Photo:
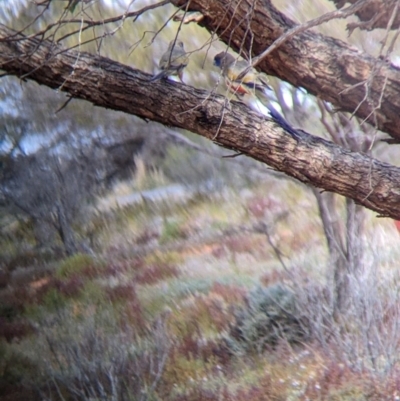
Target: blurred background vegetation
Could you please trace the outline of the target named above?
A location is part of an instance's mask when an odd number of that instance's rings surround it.
[[[222,158],[231,153],[189,132],[172,129],[125,114],[98,108],[84,101],[71,99],[61,92],[6,76],[1,78],[0,97],[1,128],[0,133],[0,391],[6,400],[359,400],[399,399],[400,390],[397,378],[399,362],[399,235],[397,223],[389,219],[377,219],[375,215],[334,194],[323,194],[245,157]],[[80,18],[102,20],[125,13],[130,2],[124,0],[79,2],[71,13],[65,1],[53,1],[40,18],[34,20],[41,8],[31,1],[2,1],[0,22],[29,35],[58,20],[77,19],[51,31],[50,40],[62,39],[62,45],[104,56],[152,74],[158,72],[158,60],[177,31],[192,59],[183,76],[186,84],[225,94],[218,71],[212,66],[213,56],[227,47],[196,24],[181,25],[169,19],[177,11],[170,4],[147,12],[136,19],[96,26],[80,33]],[[293,125],[357,151],[365,152],[398,166],[398,150],[378,141],[383,135],[299,89],[270,77],[276,95],[270,98]],[[349,38],[345,30],[347,21],[331,21],[318,28],[318,32],[344,40],[375,56],[379,54],[383,32],[354,32]],[[274,1],[276,8],[301,23],[333,9],[330,1]],[[152,1],[133,1],[128,11],[140,9]],[[395,64],[398,52],[391,54]]]

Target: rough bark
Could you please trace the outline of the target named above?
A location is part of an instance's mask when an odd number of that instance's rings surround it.
[[[400,25],[400,13],[396,13],[390,26],[388,26],[392,17],[392,13],[395,11],[395,7],[398,0],[370,0],[365,2],[365,6],[355,14],[361,22],[349,24],[349,29],[357,27],[363,30],[370,30],[379,28],[386,29],[398,29]],[[355,4],[358,0],[331,0],[335,5],[336,8],[340,9],[347,3]]]
[[[400,90],[400,69],[382,60],[374,58],[339,40],[310,31],[306,31],[296,35],[282,44],[259,64],[260,69],[267,73],[278,77],[298,87],[303,87],[310,93],[330,102],[341,110],[350,112],[370,122],[400,141],[400,98],[398,94]],[[289,29],[294,27],[295,23],[273,7],[270,0],[257,1],[253,0],[190,0],[189,9],[202,12],[205,17],[200,23],[210,31],[214,33],[229,46],[238,51],[251,49],[252,56],[258,56]],[[186,5],[186,0],[171,0],[177,6]]]
[[[234,149],[304,182],[348,197],[382,215],[400,219],[400,169],[356,152],[346,150],[330,142],[304,134],[304,139],[298,143],[278,125],[259,116],[243,105],[233,102],[227,108],[224,97],[174,82],[164,81],[149,83],[150,76],[139,71],[106,58],[54,47],[51,43],[34,39],[15,41],[1,41],[12,33],[8,28],[0,27],[0,67],[8,73],[68,92],[74,97],[90,101],[95,105],[132,114],[167,125],[186,129],[210,139],[218,133],[217,142],[223,146]]]

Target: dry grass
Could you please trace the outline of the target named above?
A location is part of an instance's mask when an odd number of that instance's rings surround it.
[[[112,211],[98,219],[94,235],[98,244],[103,240],[103,262],[83,255],[68,259],[39,277],[0,294],[7,302],[0,311],[7,324],[0,333],[9,343],[4,345],[6,365],[0,372],[0,386],[10,380],[11,359],[29,360],[28,369],[12,370],[12,388],[23,383],[26,388],[39,388],[42,399],[67,399],[68,388],[73,390],[75,399],[85,400],[107,396],[121,401],[146,388],[142,399],[185,400],[376,400],[395,399],[400,389],[398,381],[399,309],[397,261],[399,257],[398,234],[389,222],[369,220],[366,234],[375,246],[369,248],[364,256],[364,271],[352,279],[352,298],[346,313],[340,317],[332,315],[332,297],[322,230],[312,197],[289,184],[279,186],[273,181],[267,185],[243,191],[228,191],[223,195],[194,197],[185,203],[140,205]],[[278,285],[286,285],[295,295],[297,311],[308,325],[309,336],[292,343],[284,336],[277,336],[272,343],[234,348],[231,343],[239,324],[259,324],[266,316],[262,309],[254,310],[254,287],[265,288]],[[121,368],[122,364],[139,370],[134,380]],[[268,228],[266,232],[254,231],[254,225],[261,222]],[[243,311],[252,306],[251,319],[243,319]],[[133,358],[129,352],[138,347],[142,351]],[[56,365],[57,356],[68,365]],[[36,382],[32,378],[32,370],[39,372]],[[79,380],[79,372],[86,375],[88,381]],[[257,342],[262,340],[248,336],[247,341]],[[53,378],[53,385],[46,382],[45,376]],[[283,206],[277,192],[287,200]],[[265,336],[268,332],[260,330],[258,335]]]

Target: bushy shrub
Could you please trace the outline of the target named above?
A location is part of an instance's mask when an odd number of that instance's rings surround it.
[[[7,342],[11,342],[16,339],[19,340],[26,336],[31,335],[34,331],[34,327],[27,321],[23,319],[14,319],[12,322],[4,318],[0,317],[0,339],[4,338]]]
[[[76,254],[68,258],[61,263],[55,275],[59,278],[69,278],[75,275],[87,275],[91,276],[92,271],[98,264],[94,259],[94,258],[89,255],[85,254]]]
[[[0,340],[0,394],[5,396],[10,388],[15,390],[15,386],[24,386],[33,381],[36,376],[37,378],[38,367],[35,362],[26,356],[13,349],[4,342]]]
[[[293,292],[281,284],[265,287],[259,287],[248,294],[245,306],[239,309],[236,315],[236,322],[230,333],[228,342],[232,349],[239,351],[247,351],[251,350],[259,352],[269,346],[275,346],[281,339],[290,343],[297,343],[305,340],[308,336],[307,321],[303,316],[297,304],[296,298]]]
[[[10,321],[19,316],[23,312],[24,308],[23,302],[21,300],[22,297],[18,297],[15,291],[9,291],[7,292],[3,292],[0,296],[0,318],[6,319],[6,320]]]
[[[113,329],[118,326],[113,316],[105,312],[87,316],[82,320],[76,320],[65,312],[58,317],[64,322],[44,328],[46,341],[42,356],[46,358],[45,371],[41,373],[48,379],[48,390],[43,389],[43,398],[48,399],[60,399],[60,394],[66,399],[71,399],[84,401],[93,400],[151,400],[156,398],[156,390],[162,375],[169,352],[169,340],[165,333],[164,322],[160,320],[149,326],[149,330],[145,337],[138,337],[135,332],[127,327],[117,330]]]
[[[386,375],[399,365],[400,357],[398,350],[400,339],[399,323],[400,319],[400,296],[399,291],[400,277],[397,269],[387,270],[382,274],[372,263],[370,267],[366,265],[362,271],[348,274],[347,281],[349,296],[346,300],[346,308],[338,312],[335,308],[335,287],[325,284],[297,280],[295,289],[297,298],[302,311],[307,314],[312,338],[315,344],[319,344],[324,353],[337,363],[359,372],[369,372]]]

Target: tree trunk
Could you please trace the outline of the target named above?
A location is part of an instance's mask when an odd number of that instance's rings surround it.
[[[70,256],[78,252],[78,248],[76,242],[74,233],[66,215],[64,205],[63,207],[62,201],[58,200],[56,204],[56,209],[58,225],[58,231],[61,239],[64,245],[65,249],[67,255]]]
[[[329,265],[332,269],[333,285],[333,301],[334,313],[337,315],[346,310],[348,306],[348,301],[351,297],[349,285],[350,276],[358,274],[362,268],[363,264],[363,240],[365,217],[365,210],[357,205],[350,199],[346,199],[346,225],[343,229],[336,202],[337,198],[336,194],[321,194],[318,190],[314,190],[327,243],[329,255]]]

